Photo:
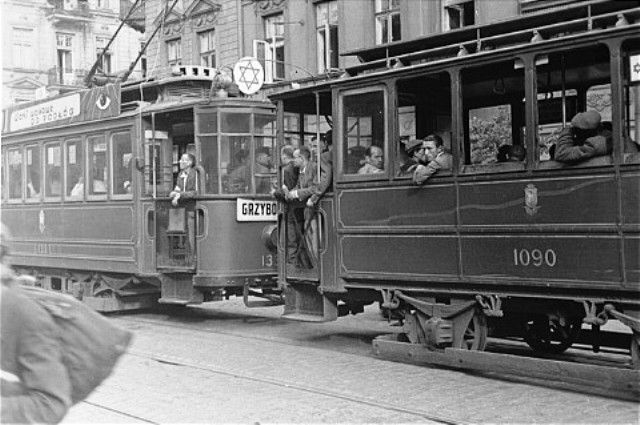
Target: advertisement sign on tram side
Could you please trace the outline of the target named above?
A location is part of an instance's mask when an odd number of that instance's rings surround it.
[[[241,222],[254,221],[276,221],[277,203],[275,200],[258,200],[242,198],[237,198],[237,221]]]
[[[82,91],[36,102],[32,102],[11,107],[4,111],[3,132],[12,132],[30,129],[62,125],[78,122],[102,119],[119,115],[120,109],[120,84],[111,84]]]

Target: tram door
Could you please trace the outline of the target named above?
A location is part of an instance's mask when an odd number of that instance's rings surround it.
[[[195,200],[181,200],[178,205],[172,205],[169,195],[174,188],[177,175],[179,171],[179,159],[181,154],[194,149],[193,144],[181,143],[188,135],[181,134],[175,130],[181,127],[166,118],[158,121],[163,123],[150,130],[145,130],[145,179],[146,195],[154,197],[155,225],[155,241],[156,265],[157,269],[167,271],[194,271],[196,266],[195,221]]]

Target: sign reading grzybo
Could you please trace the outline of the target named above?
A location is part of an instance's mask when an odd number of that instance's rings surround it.
[[[277,202],[272,200],[253,200],[241,198],[237,198],[237,221],[274,221],[278,218],[276,216],[277,208]]]

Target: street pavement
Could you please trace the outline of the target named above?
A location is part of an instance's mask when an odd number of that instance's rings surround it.
[[[73,407],[62,423],[598,423],[639,423],[639,404],[581,394],[522,383],[497,380],[458,371],[395,363],[371,357],[367,339],[387,326],[373,310],[363,316],[367,326],[362,325],[358,315],[330,324],[299,324],[278,319],[280,308],[244,310],[241,304],[227,302],[207,305],[192,315],[164,316],[164,323],[156,323],[157,315],[114,316],[114,321],[136,333],[130,351],[121,360],[114,373],[85,401]],[[350,348],[339,349],[350,341],[357,341]],[[367,332],[357,330],[366,326]]]

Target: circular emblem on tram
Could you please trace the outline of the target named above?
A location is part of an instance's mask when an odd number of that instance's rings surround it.
[[[524,188],[525,196],[525,210],[527,214],[531,216],[535,215],[540,208],[538,205],[538,191],[535,185],[529,184]]]
[[[95,104],[101,110],[106,110],[109,106],[111,102],[111,100],[106,94],[102,93],[98,97]]]
[[[233,69],[233,78],[238,87],[241,92],[248,95],[256,93],[262,86],[264,82],[264,69],[258,60],[252,57],[242,57],[235,65]]]

